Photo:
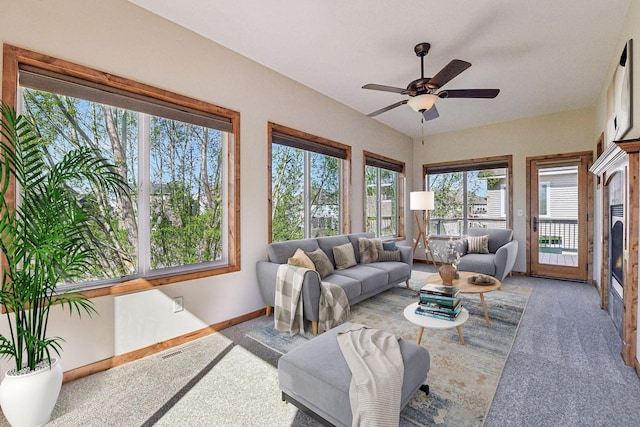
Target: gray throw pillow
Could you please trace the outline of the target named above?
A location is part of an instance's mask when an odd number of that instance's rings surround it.
[[[399,250],[378,250],[378,262],[395,261],[401,261],[400,252]]]
[[[334,269],[333,265],[327,256],[322,249],[319,248],[311,252],[305,252],[308,257],[313,261],[316,270],[319,274],[322,279],[332,273],[333,273]]]
[[[375,262],[378,260],[378,251],[383,249],[381,241],[379,239],[365,238],[358,238],[360,257],[360,262],[363,264]]]
[[[352,243],[347,243],[345,244],[333,247],[333,253],[336,265],[336,270],[342,270],[356,265],[355,255]]]

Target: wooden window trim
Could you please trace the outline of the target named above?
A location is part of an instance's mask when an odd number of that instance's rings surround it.
[[[342,226],[342,234],[349,234],[351,226],[350,221],[351,217],[349,199],[350,201],[351,175],[351,147],[347,145],[321,137],[271,122],[267,122],[267,213],[267,243],[272,243],[272,156],[273,134],[275,132],[293,137],[303,139],[318,144],[324,145],[342,150],[346,153],[346,157],[343,161],[343,166],[341,169],[341,215],[340,221]]]
[[[463,167],[465,166],[477,164],[480,166],[504,162],[507,164],[507,168],[508,196],[509,208],[507,214],[507,227],[514,230],[513,215],[513,155],[506,155],[504,156],[496,156],[479,158],[427,164],[423,164],[422,169],[423,190],[426,190],[426,182],[427,170],[437,168],[437,169]]]
[[[56,58],[10,45],[3,44],[2,100],[15,108],[17,100],[19,65],[24,64],[62,74],[167,102],[227,118],[232,122],[233,141],[228,151],[227,167],[232,171],[227,187],[228,197],[228,227],[227,231],[228,241],[227,251],[229,260],[226,264],[196,271],[184,272],[155,276],[151,278],[137,278],[106,286],[88,290],[81,292],[91,298],[108,295],[116,295],[138,291],[168,284],[223,274],[240,270],[240,118],[240,113],[235,111],[172,92]],[[11,205],[15,199],[15,183],[10,182],[12,192],[8,193],[12,200]]]
[[[366,180],[366,173],[367,159],[375,159],[385,163],[396,165],[399,170],[398,173],[397,188],[397,212],[398,228],[397,235],[390,239],[400,241],[406,239],[405,220],[405,191],[406,165],[404,162],[364,150],[363,151],[363,184]],[[366,226],[366,189],[363,190],[363,222]]]

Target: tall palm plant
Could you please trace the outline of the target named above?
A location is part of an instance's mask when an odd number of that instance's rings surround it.
[[[93,304],[84,294],[72,291],[59,291],[58,284],[85,277],[91,272],[101,247],[90,238],[89,225],[94,220],[70,188],[73,182],[85,182],[102,192],[127,189],[127,184],[112,165],[95,150],[90,148],[79,148],[68,153],[52,167],[45,160],[42,141],[37,135],[34,126],[26,116],[18,115],[12,107],[3,103],[0,107],[2,116],[0,152],[0,245],[3,256],[0,296],[0,304],[4,309],[10,332],[8,336],[0,335],[0,357],[14,358],[17,371],[22,369],[35,370],[37,364],[43,361],[51,362],[52,352],[60,354],[62,337],[47,337],[48,318],[52,307],[58,304],[72,313],[93,315],[96,311]]]

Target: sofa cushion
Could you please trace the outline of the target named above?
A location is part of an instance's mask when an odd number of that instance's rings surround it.
[[[336,270],[334,275],[341,275],[361,281],[361,292],[364,293],[378,289],[389,283],[389,276],[387,272],[378,268],[374,268],[360,264],[345,270]]]
[[[488,248],[490,253],[494,253],[501,247],[513,239],[513,230],[509,229],[487,228],[472,228],[468,229],[468,236],[472,236],[489,235]]]
[[[364,264],[374,262],[376,262],[378,258],[378,250],[382,250],[382,244],[379,239],[371,238],[360,238],[358,239],[360,258],[360,263]]]
[[[320,247],[314,251],[310,252],[306,252],[306,254],[313,262],[315,266],[315,269],[319,274],[322,280],[323,279],[334,271],[333,265],[325,253]]]
[[[366,266],[383,270],[387,272],[389,276],[389,283],[397,283],[406,280],[411,276],[411,270],[410,266],[406,263],[402,262],[377,262],[368,264]]]
[[[338,236],[329,236],[321,237],[317,239],[318,245],[325,253],[328,257],[331,262],[334,266],[336,265],[333,252],[333,248],[350,242],[346,235],[340,235]]]
[[[333,252],[337,271],[338,270],[342,270],[356,265],[355,255],[354,252],[353,247],[350,242],[342,245],[336,246],[333,248]]]
[[[477,254],[469,253],[463,257],[462,257],[457,267],[461,271],[466,271],[495,276],[495,266],[494,262],[495,256],[494,254]]]
[[[319,247],[316,239],[305,239],[301,240],[296,240],[277,242],[270,243],[267,247],[267,255],[269,261],[281,264],[286,264],[289,258],[294,256],[295,252],[299,248],[305,252],[309,252],[313,251]]]
[[[316,270],[315,265],[312,260],[308,257],[302,249],[298,248],[295,253],[293,257],[289,258],[287,263],[290,265],[307,268],[309,269]]]
[[[327,276],[323,279],[323,281],[332,283],[341,287],[344,291],[350,303],[362,294],[362,289],[361,282],[357,279],[352,278],[341,274],[340,275],[341,271],[335,269],[334,273]]]
[[[488,245],[489,235],[484,235],[482,236],[468,236],[467,239],[468,244],[467,249],[467,253],[471,254],[475,253],[484,254],[489,254]]]

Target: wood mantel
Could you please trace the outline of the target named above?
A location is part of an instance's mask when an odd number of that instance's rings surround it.
[[[609,275],[609,258],[608,254],[609,230],[609,205],[607,184],[611,175],[620,171],[624,172],[626,189],[625,208],[625,236],[627,242],[623,265],[623,278],[624,282],[622,332],[622,356],[626,364],[635,368],[640,376],[640,365],[636,358],[638,298],[638,264],[640,229],[638,221],[639,216],[640,200],[639,192],[640,188],[639,174],[640,170],[640,139],[630,139],[612,142],[593,164],[589,171],[601,177],[604,186],[601,193],[602,221],[602,231],[603,235],[601,252],[602,256],[601,281],[601,292],[603,308],[607,308],[606,294],[608,293]]]

